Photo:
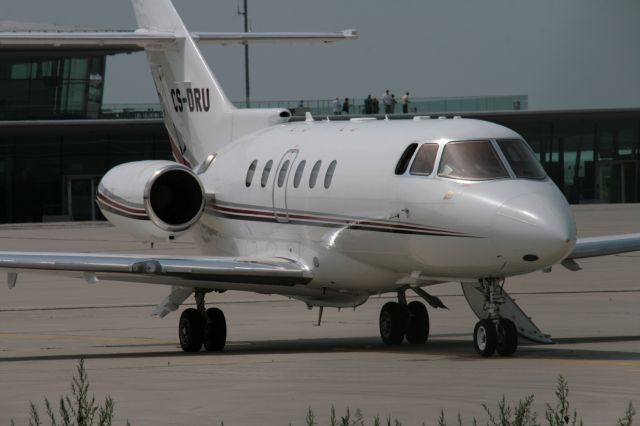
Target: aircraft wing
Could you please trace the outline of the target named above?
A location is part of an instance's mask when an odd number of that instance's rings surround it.
[[[0,50],[12,50],[30,48],[63,48],[70,49],[77,48],[96,47],[103,48],[107,47],[135,49],[173,43],[180,40],[180,36],[170,32],[139,30],[135,31],[108,31],[98,32],[80,31],[66,32],[44,31],[16,31],[0,32]],[[194,40],[202,43],[225,44],[268,43],[328,43],[343,40],[357,39],[357,34],[356,30],[344,30],[337,32],[296,33],[288,32],[270,32],[266,33],[240,32],[233,33],[225,32],[204,32],[190,33]]]
[[[640,232],[633,234],[627,234],[610,236],[579,238],[572,253],[566,259],[576,259],[609,255],[636,251],[640,251]]]
[[[9,272],[9,287],[15,286],[18,272],[58,272],[66,275],[83,277],[89,282],[95,282],[101,279],[158,284],[177,285],[191,287],[219,289],[221,283],[228,285],[235,284],[258,284],[274,286],[292,286],[298,284],[305,284],[311,280],[313,273],[305,266],[286,258],[264,258],[260,259],[221,257],[170,257],[139,255],[119,255],[76,253],[0,252],[0,268]]]
[[[628,234],[594,237],[578,238],[574,250],[560,263],[569,270],[576,271],[581,269],[576,260],[578,259],[611,255],[636,251],[640,251],[640,233]]]
[[[314,277],[311,270],[304,265],[286,258],[243,258],[221,257],[170,257],[142,255],[120,255],[77,253],[37,252],[0,252],[0,270],[7,270],[7,282],[10,289],[16,286],[19,272],[44,273],[48,274],[55,273],[84,279],[87,283],[93,284],[103,280],[164,285],[171,286],[171,293],[154,309],[153,314],[163,317],[175,310],[190,296],[195,289],[224,291],[229,290],[250,291],[266,294],[275,293],[294,297],[311,293],[305,285]]]

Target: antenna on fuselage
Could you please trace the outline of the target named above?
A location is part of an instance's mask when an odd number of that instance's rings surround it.
[[[312,112],[307,111],[305,114],[305,121],[306,123],[310,123],[315,122],[315,121],[311,113]]]

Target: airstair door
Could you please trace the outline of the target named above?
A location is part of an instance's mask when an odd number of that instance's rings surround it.
[[[289,185],[289,179],[293,165],[298,154],[298,149],[289,149],[284,155],[278,164],[273,182],[273,190],[272,195],[274,214],[275,217],[278,222],[288,222],[287,200],[286,198]]]

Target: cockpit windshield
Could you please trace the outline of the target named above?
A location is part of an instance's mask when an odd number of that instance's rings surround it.
[[[458,179],[481,180],[504,178],[509,178],[509,174],[502,164],[490,141],[486,140],[479,140],[477,141],[458,141],[450,142],[445,145],[444,149],[438,170],[438,176]]]
[[[508,140],[498,140],[497,142],[501,150],[508,162],[516,177],[520,178],[539,179],[543,179],[546,177],[546,173],[534,156],[528,145],[524,141],[517,139],[510,139]]]

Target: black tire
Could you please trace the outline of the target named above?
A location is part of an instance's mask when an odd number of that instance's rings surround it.
[[[225,316],[221,310],[217,308],[210,308],[206,310],[206,322],[204,338],[204,345],[206,350],[211,352],[216,351],[222,351],[225,346],[226,342],[227,329]]]
[[[197,310],[192,308],[184,310],[181,315],[179,323],[179,337],[181,348],[186,352],[199,352],[203,343],[205,331],[205,321]]]
[[[484,357],[489,357],[493,355],[496,349],[497,343],[497,338],[496,327],[493,321],[487,319],[483,319],[478,322],[475,327],[473,336],[474,346],[477,353]]]
[[[408,317],[408,324],[406,332],[406,339],[409,344],[420,345],[424,344],[427,340],[429,335],[429,318],[427,309],[424,304],[418,301],[412,301],[407,305]]]
[[[396,345],[400,344],[404,338],[405,332],[407,328],[407,323],[408,315],[406,309],[397,302],[387,302],[382,308],[380,313],[379,322],[380,334],[384,343],[388,345]]]
[[[499,320],[497,328],[497,345],[496,350],[500,356],[512,356],[516,352],[518,345],[518,335],[516,326],[511,320],[503,318]]]

